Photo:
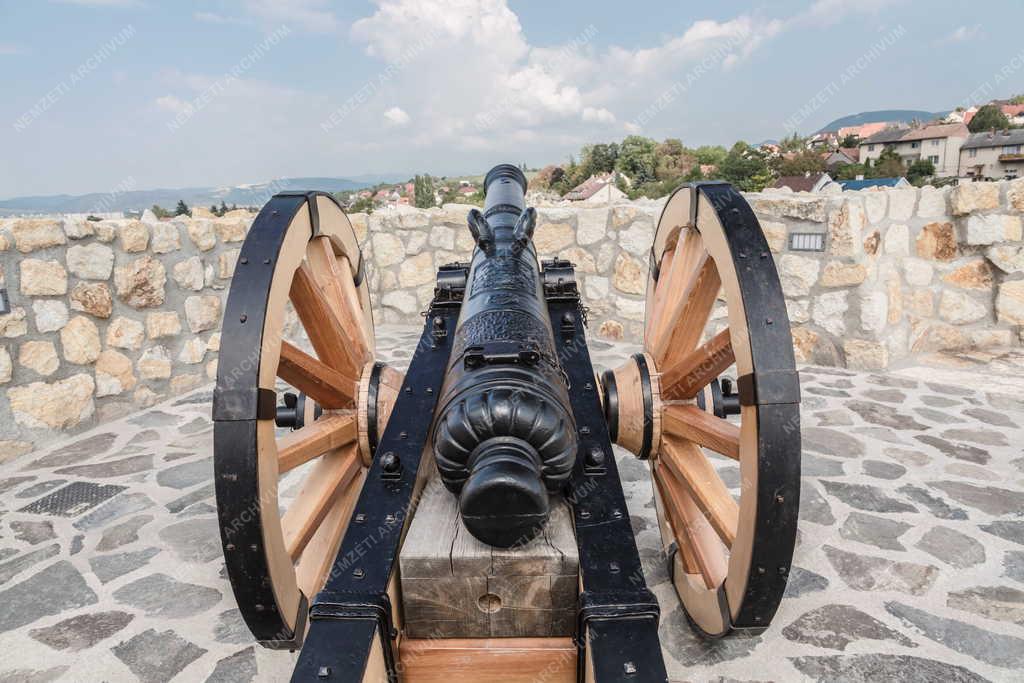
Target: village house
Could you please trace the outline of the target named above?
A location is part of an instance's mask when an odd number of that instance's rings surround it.
[[[823,154],[826,167],[829,171],[833,171],[838,167],[858,163],[859,157],[859,148],[840,148]]]
[[[585,181],[565,194],[564,198],[571,201],[589,204],[605,204],[620,199],[624,199],[628,196],[616,186],[617,175],[614,171],[609,173],[593,175]]]
[[[1017,178],[1024,177],[1024,128],[1011,130],[982,132],[971,134],[960,150],[959,173],[962,177],[977,179],[990,179]]]
[[[934,165],[936,177],[949,177],[958,175],[960,149],[970,134],[964,123],[942,123],[913,128],[884,130],[862,141],[859,147],[861,163],[875,162],[886,148],[893,148],[907,166],[918,160],[928,160]]]
[[[781,176],[771,187],[775,189],[787,188],[795,192],[810,192],[814,193],[826,191],[831,186],[835,186],[835,181],[826,173],[807,173],[801,176]]]

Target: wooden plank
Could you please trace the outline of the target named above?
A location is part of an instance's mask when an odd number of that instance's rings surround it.
[[[365,477],[365,470],[361,470],[335,499],[316,532],[306,546],[295,566],[296,580],[300,590],[311,600],[323,586],[333,564],[344,533],[348,526]]]
[[[724,419],[715,416],[700,409],[694,405],[669,405],[665,406],[662,415],[663,434],[681,438],[709,448],[727,457],[738,460],[740,456],[740,428]]]
[[[730,329],[726,328],[710,340],[682,358],[672,366],[664,368],[661,373],[662,397],[666,400],[680,400],[694,398],[702,389],[734,363],[735,359],[732,345]]]
[[[328,414],[298,430],[286,434],[277,442],[278,452],[279,472],[282,474],[329,451],[347,445],[356,439],[356,417],[353,410],[343,413],[334,413]]]
[[[679,547],[687,546],[707,589],[715,588],[723,581],[729,570],[724,547],[714,531],[682,484],[676,479],[669,468],[659,466],[657,472],[662,481],[662,490],[665,496],[664,501],[672,511],[671,516],[676,537]]]
[[[357,363],[349,354],[347,350],[351,348],[351,342],[347,333],[333,311],[326,295],[317,282],[311,268],[307,262],[302,262],[296,270],[290,289],[290,300],[320,360],[327,365],[349,378],[354,382],[358,380],[362,367],[362,363]]]
[[[353,317],[352,338],[359,338],[363,352],[363,362],[371,361],[373,354],[373,331],[367,325],[367,317],[364,313],[360,296],[351,273],[352,269],[350,259],[344,255],[340,255],[337,261],[338,267],[341,273],[339,282],[345,299],[347,303],[346,309]]]
[[[702,335],[716,298],[721,287],[721,283],[715,262],[705,251],[701,256],[690,278],[681,292],[679,300],[683,303],[672,319],[668,320],[665,333],[659,337],[659,344],[653,354],[660,367],[671,367],[682,357],[693,351]]]
[[[671,470],[676,479],[686,487],[695,502],[727,547],[732,547],[738,527],[739,507],[712,464],[700,449],[691,442],[678,442],[670,437],[662,441],[661,464]]]
[[[653,477],[655,484],[655,494],[661,505],[665,519],[669,526],[668,533],[675,542],[682,567],[687,574],[700,574],[700,569],[694,552],[682,534],[677,534],[677,529],[682,529],[682,522],[672,498],[666,488],[665,478],[660,473],[661,466],[660,461],[655,467]],[[669,545],[670,538],[666,538],[666,530],[662,528],[662,540],[666,547]]]
[[[354,444],[328,454],[316,462],[304,481],[301,491],[281,519],[281,523],[286,550],[293,560],[299,557],[327,515],[336,498],[344,488],[360,470],[360,462],[356,452],[357,448]]]
[[[444,487],[434,472],[421,498],[400,553],[400,573],[406,632],[410,637],[501,637],[568,635],[572,633],[578,586],[578,555],[569,508],[561,499],[553,499],[551,516],[544,530],[529,542],[514,548],[493,548],[479,541],[466,531],[459,518],[457,497]]]
[[[353,403],[357,389],[357,383],[288,342],[282,339],[280,359],[277,372],[279,377],[314,399],[325,408],[334,409],[350,407]]]
[[[577,654],[571,638],[551,638],[447,639],[402,639],[399,649],[404,683],[475,683],[481,681],[492,683],[520,683],[524,681],[543,681],[547,683],[573,683],[576,679]]]

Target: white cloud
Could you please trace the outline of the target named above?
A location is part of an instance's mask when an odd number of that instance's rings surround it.
[[[809,8],[793,17],[793,21],[798,23],[807,22],[823,25],[832,25],[853,14],[876,14],[901,1],[897,0],[816,0]]]
[[[245,0],[245,8],[249,13],[268,25],[284,25],[296,27],[309,32],[320,33],[331,33],[338,30],[339,23],[326,0]]]
[[[197,11],[193,13],[193,18],[197,21],[205,23],[218,24],[224,24],[237,23],[237,20],[230,17],[227,17],[213,12],[201,11]]]
[[[979,23],[972,26],[963,25],[958,27],[954,30],[945,38],[945,42],[955,43],[958,42],[966,42],[971,40],[979,35],[981,27]]]
[[[175,114],[187,112],[192,106],[185,101],[173,95],[167,95],[156,98],[155,103],[159,109]]]
[[[398,127],[403,127],[409,124],[411,119],[408,113],[399,107],[391,107],[382,114],[389,126]]]
[[[615,115],[609,110],[604,108],[584,107],[582,114],[582,118],[584,122],[609,123],[614,123],[616,119]]]

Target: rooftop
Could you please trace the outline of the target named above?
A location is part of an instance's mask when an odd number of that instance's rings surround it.
[[[837,181],[844,190],[855,191],[875,187],[896,187],[901,184],[909,184],[904,177],[891,177],[889,178],[878,178],[855,180],[845,180]]]
[[[971,134],[968,139],[961,149],[984,148],[1000,147],[1007,145],[1017,145],[1024,144],[1024,129],[1012,129],[1008,130],[994,132],[990,131]]]

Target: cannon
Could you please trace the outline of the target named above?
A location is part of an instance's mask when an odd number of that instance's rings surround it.
[[[484,207],[467,216],[475,245],[467,261],[441,265],[418,344],[404,373],[377,358],[367,270],[353,227],[336,199],[321,192],[283,192],[264,205],[243,243],[225,308],[217,382],[213,398],[215,484],[225,566],[239,609],[255,640],[267,648],[299,651],[292,679],[297,681],[668,680],[658,635],[659,603],[647,586],[612,443],[648,462],[667,570],[692,627],[705,638],[767,629],[785,590],[796,536],[800,466],[799,389],[787,312],[774,262],[759,223],[743,197],[726,182],[684,184],[669,197],[657,223],[650,255],[642,351],[597,375],[586,342],[587,312],[570,261],[538,255],[533,239],[538,213],[526,205],[527,178],[517,167],[501,164],[486,174]],[[739,485],[727,486],[720,469],[738,469]]]

